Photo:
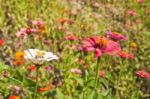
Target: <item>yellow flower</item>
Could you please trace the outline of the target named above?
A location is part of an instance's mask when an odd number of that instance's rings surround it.
[[[24,59],[24,52],[16,52],[15,55],[15,59]]]
[[[133,50],[136,50],[138,46],[137,45],[135,42],[132,42],[130,45]]]

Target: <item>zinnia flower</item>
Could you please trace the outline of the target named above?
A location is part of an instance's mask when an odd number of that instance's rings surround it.
[[[126,40],[129,39],[125,36],[121,34],[120,33],[107,31],[106,33],[111,39],[118,40]]]
[[[4,41],[3,39],[0,39],[0,46],[3,46],[5,42]]]
[[[100,77],[105,77],[105,71],[100,71],[99,74]]]
[[[99,57],[104,53],[111,55],[113,55],[117,53],[117,52],[121,50],[120,45],[118,43],[108,39],[109,38],[107,38],[100,36],[96,36],[89,38],[85,39],[82,43],[82,48],[81,46],[80,50],[84,50],[82,51],[87,52],[94,51],[95,52],[95,56],[98,57]]]
[[[21,30],[16,33],[17,37],[24,37],[28,35],[29,34],[33,33],[37,33],[39,31],[37,29],[27,28],[22,28]]]
[[[24,51],[25,55],[25,57],[24,55],[25,59],[30,60],[34,63],[36,64],[41,63],[48,61],[54,60],[59,58],[51,52],[48,52],[37,49],[29,49]]]
[[[39,20],[35,20],[31,23],[36,26],[37,26],[41,29],[44,29],[45,25],[43,21]]]
[[[127,14],[131,16],[136,16],[138,14],[133,10],[129,9],[128,11],[127,9]]]
[[[44,92],[49,91],[55,87],[53,85],[49,85],[49,86],[39,88],[38,91],[38,92],[42,94]]]
[[[81,70],[76,68],[73,68],[69,71],[76,74],[82,74],[82,71]]]
[[[78,39],[77,38],[75,35],[71,34],[67,34],[65,37],[66,41],[67,40],[73,41]]]
[[[31,65],[27,67],[27,70],[32,71],[36,71],[36,66],[35,65]]]
[[[118,56],[125,59],[134,59],[134,55],[126,52],[120,51],[119,53],[118,51]]]
[[[12,95],[7,98],[9,99],[20,99],[20,97],[18,96]]]
[[[143,3],[145,1],[143,0],[137,0],[138,3]]]
[[[150,78],[150,73],[146,72],[143,70],[138,70],[140,71],[136,71],[136,74],[141,77],[146,78]]]

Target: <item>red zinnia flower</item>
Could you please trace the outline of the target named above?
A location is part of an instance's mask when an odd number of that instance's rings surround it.
[[[136,71],[136,74],[141,77],[146,78],[150,78],[150,73],[146,72],[143,70],[138,70],[140,71]]]
[[[12,95],[7,98],[9,99],[20,99],[20,97],[18,96]]]
[[[95,52],[95,56],[98,57],[99,57],[104,53],[111,55],[113,55],[117,53],[117,52],[121,50],[120,45],[116,42],[113,41],[101,36],[96,36],[89,38],[85,39],[82,43],[82,47],[80,49],[84,51],[84,52],[88,52],[93,51]]]
[[[31,65],[27,67],[27,70],[32,71],[36,71],[36,66],[35,65]]]
[[[0,46],[3,46],[5,42],[4,41],[3,39],[0,39]]]
[[[118,52],[118,56],[122,57],[120,58],[129,59],[134,59],[134,55],[126,52],[124,52],[120,51],[122,52]]]
[[[39,88],[38,91],[40,93],[42,93],[50,90],[53,89],[54,86],[53,85],[49,85],[49,86]]]

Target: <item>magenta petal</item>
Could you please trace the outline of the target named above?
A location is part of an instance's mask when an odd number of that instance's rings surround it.
[[[100,57],[102,55],[102,51],[99,49],[95,49],[95,57]]]

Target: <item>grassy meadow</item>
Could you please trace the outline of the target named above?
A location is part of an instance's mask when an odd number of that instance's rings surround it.
[[[150,0],[0,0],[0,99],[150,99]]]

